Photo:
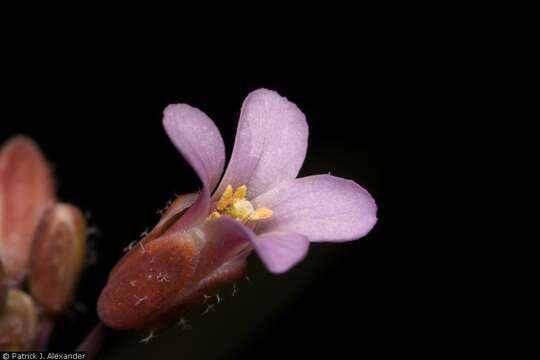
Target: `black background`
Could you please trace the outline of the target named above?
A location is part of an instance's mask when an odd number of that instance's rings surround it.
[[[77,294],[78,304],[60,321],[51,344],[55,350],[72,349],[97,320],[94,305],[111,266],[120,258],[123,248],[158,220],[157,210],[176,194],[197,190],[199,181],[169,141],[161,125],[162,110],[170,103],[185,102],[202,109],[214,120],[222,132],[229,153],[232,147],[240,106],[247,93],[260,87],[272,88],[298,105],[306,114],[310,128],[309,150],[301,176],[328,172],[357,181],[372,193],[379,207],[379,222],[368,236],[354,243],[313,245],[309,257],[286,276],[269,275],[253,255],[248,273],[251,280],[242,282],[238,297],[228,296],[217,312],[203,317],[198,310],[189,316],[194,329],[183,332],[174,330],[144,346],[135,342],[146,334],[113,334],[103,353],[103,358],[150,358],[152,353],[187,358],[265,358],[361,356],[374,351],[379,354],[423,351],[445,337],[445,323],[451,308],[439,307],[437,286],[442,280],[434,271],[440,255],[432,246],[441,234],[424,235],[433,224],[427,222],[419,187],[430,197],[440,196],[433,185],[438,159],[433,145],[444,140],[452,127],[452,101],[448,101],[449,89],[444,85],[458,78],[461,59],[447,49],[453,44],[436,13],[427,20],[413,9],[298,9],[268,7],[263,9],[189,7],[134,17],[128,14],[78,24],[75,17],[67,25],[49,24],[23,33],[24,26],[3,34],[2,103],[0,118],[0,142],[17,133],[29,134],[39,143],[55,170],[60,198],[79,206],[90,214],[90,222],[101,234],[90,238],[94,262],[87,267]]]

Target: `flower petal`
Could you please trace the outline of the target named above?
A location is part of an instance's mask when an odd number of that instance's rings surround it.
[[[242,185],[247,185],[249,191],[248,196],[252,198],[268,190],[282,181],[296,178],[305,157],[307,148],[308,128],[304,115],[297,106],[275,92],[264,89],[259,89],[249,94],[245,100],[242,107],[234,146],[230,162],[221,183],[215,196],[219,197],[229,183],[235,188]]]
[[[309,242],[308,238],[297,233],[272,232],[264,234],[256,237],[253,242],[254,247],[258,255],[269,270],[274,273],[283,273],[289,270],[306,256],[309,246]]]
[[[337,242],[355,240],[367,234],[375,224],[377,208],[375,202],[369,193],[353,181],[327,175],[319,175],[296,179],[283,183],[253,200],[254,206],[271,208],[273,215],[270,219],[259,221],[256,230],[258,234],[277,231],[284,232],[297,232],[307,237],[312,241],[333,241]]]
[[[219,180],[223,171],[225,158],[225,149],[223,141],[219,131],[212,120],[200,110],[185,104],[178,104],[174,105],[170,105],[165,109],[163,123],[168,136],[180,152],[193,168],[210,193],[213,191]]]
[[[228,243],[227,247],[233,249],[242,249],[241,241],[249,241],[267,268],[274,273],[284,273],[305,257],[309,246],[309,240],[305,237],[299,234],[293,233],[268,233],[257,237],[249,228],[235,220],[224,216],[219,219],[212,221],[206,225],[206,235],[211,239],[219,237],[221,242]],[[214,240],[209,240],[217,244],[220,242]]]

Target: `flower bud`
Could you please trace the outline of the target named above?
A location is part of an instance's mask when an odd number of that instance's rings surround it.
[[[48,166],[37,145],[30,139],[22,136],[18,136],[6,142],[0,150],[0,256],[3,262],[9,282],[15,285],[19,284],[27,273],[31,245],[37,225],[43,213],[54,201],[54,191],[53,180]]]
[[[18,289],[10,289],[7,296],[6,309],[5,307],[4,312],[0,317],[0,351],[26,351],[30,350],[36,334],[37,323],[38,319],[36,308],[30,296]]]
[[[173,212],[167,212],[152,232],[123,257],[110,274],[107,285],[102,292],[98,301],[98,313],[101,319],[107,326],[119,330],[140,330],[144,329],[159,330],[174,321],[192,305],[201,302],[205,295],[213,295],[222,287],[231,284],[243,275],[246,265],[246,243],[232,234],[219,234],[203,224],[191,225],[179,231],[170,232],[166,230],[183,220],[181,211],[179,216],[173,216]]]
[[[54,315],[62,311],[70,301],[81,273],[86,252],[86,221],[80,210],[74,205],[59,203],[49,208],[45,213],[37,229],[31,252],[29,282],[31,294],[38,304],[42,306],[47,313]]]

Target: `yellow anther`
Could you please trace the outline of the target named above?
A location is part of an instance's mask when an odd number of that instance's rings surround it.
[[[208,221],[217,219],[223,215],[227,215],[244,224],[249,221],[252,221],[266,219],[272,216],[273,212],[267,208],[260,208],[254,209],[250,201],[246,200],[247,190],[247,186],[243,185],[239,187],[234,192],[232,186],[228,185],[218,202],[216,206],[216,211],[212,212],[207,218]]]
[[[213,220],[217,219],[221,217],[221,214],[217,211],[215,211],[211,213],[207,218],[207,220]]]
[[[272,216],[273,212],[271,209],[265,208],[258,208],[250,215],[249,220],[260,220],[269,218]]]
[[[246,198],[247,192],[247,186],[245,185],[241,185],[243,186],[238,187],[234,193],[233,198],[235,200],[243,200]]]
[[[219,201],[218,200],[217,209],[218,211],[222,211],[230,205],[233,201],[233,189],[231,185],[228,185],[225,190]]]

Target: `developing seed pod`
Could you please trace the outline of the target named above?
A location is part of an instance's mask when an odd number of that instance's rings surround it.
[[[0,257],[3,261],[8,280],[11,284],[16,285],[22,281],[28,270],[31,245],[38,223],[46,208],[54,202],[54,191],[53,180],[48,166],[38,147],[31,139],[21,136],[17,136],[7,141],[0,150]]]
[[[86,221],[80,210],[73,205],[60,203],[49,208],[45,213],[37,230],[32,249],[30,263],[30,272],[29,281],[31,294],[36,301],[49,315],[55,315],[63,311],[71,299],[83,267],[86,250]]]
[[[38,318],[36,308],[30,296],[18,289],[10,289],[7,296],[6,306],[2,315],[0,315],[0,351],[29,351],[35,338]]]

